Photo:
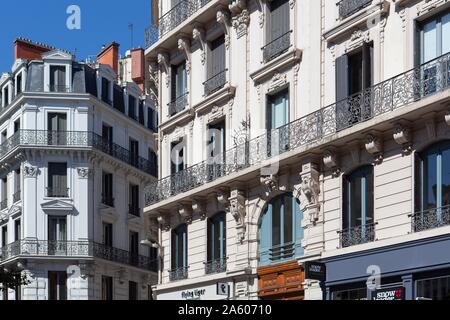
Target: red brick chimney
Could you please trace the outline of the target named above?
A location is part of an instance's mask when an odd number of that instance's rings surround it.
[[[112,42],[111,44],[106,47],[98,54],[97,59],[98,63],[108,65],[115,71],[116,75],[118,74],[118,70],[119,50],[119,44],[115,42]]]
[[[131,76],[133,81],[141,87],[142,91],[144,88],[144,83],[145,71],[144,64],[145,66],[144,59],[144,49],[140,48],[136,48],[138,49],[132,49],[131,52]]]
[[[35,60],[40,60],[42,59],[41,55],[46,52],[53,50],[54,49],[43,44],[36,44],[29,40],[21,38],[17,38],[14,43],[14,61],[18,59]]]

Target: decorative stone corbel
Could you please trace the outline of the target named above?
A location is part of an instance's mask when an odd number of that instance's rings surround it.
[[[272,174],[268,175],[263,175],[260,177],[260,181],[263,186],[265,190],[265,195],[267,198],[271,195],[270,194],[279,189],[279,180],[277,175],[275,174]]]
[[[229,9],[232,13],[236,15],[242,12],[247,6],[247,1],[245,0],[230,0]]]
[[[301,182],[300,189],[301,187],[302,205],[305,209],[304,216],[305,214],[305,219],[309,219],[309,222],[313,223],[313,224],[317,222],[319,218],[320,203],[319,202],[319,195],[320,191],[318,166],[313,163],[306,163],[302,165],[302,170],[300,174]]]
[[[236,227],[237,231],[238,241],[241,242],[245,239],[245,234],[246,230],[245,219],[246,213],[244,192],[236,189],[231,191],[229,200],[230,206],[230,212],[234,218],[236,222]]]
[[[161,215],[157,217],[157,220],[160,225],[162,230],[164,231],[168,231],[170,228],[170,222],[169,217],[168,217],[164,215]]]
[[[159,82],[158,71],[158,62],[156,61],[151,61],[148,66],[148,68],[150,80],[154,82],[156,87],[158,87]]]
[[[194,214],[199,215],[202,220],[206,219],[206,208],[203,201],[202,201],[198,199],[194,199],[192,202],[192,210]]]
[[[204,65],[206,61],[206,47],[205,34],[205,30],[202,25],[198,24],[195,24],[193,30],[192,35],[194,40],[199,42],[202,53],[201,51],[201,61],[202,65]]]
[[[169,55],[166,53],[161,52],[159,53],[158,54],[158,63],[163,70],[166,75],[166,87],[169,87],[170,81],[170,70]]]
[[[373,134],[369,134],[366,138],[365,149],[366,147],[367,152],[374,156],[374,163],[376,164],[380,164],[383,160],[383,143],[382,138]]]
[[[398,145],[402,146],[402,151],[404,155],[409,155],[412,151],[412,143],[411,133],[409,127],[407,127],[401,124],[396,124],[394,130],[393,136],[394,140]]]
[[[217,194],[217,199],[218,205],[222,206],[223,208],[228,209],[229,205],[228,193],[225,191],[218,191]]]
[[[121,267],[117,272],[117,277],[119,281],[120,284],[124,284],[126,279],[127,279],[128,273],[126,269]]]
[[[185,58],[186,62],[186,73],[189,74],[191,65],[190,43],[189,39],[185,36],[180,36],[180,38],[178,38],[178,50],[180,50]]]
[[[222,26],[225,34],[225,45],[227,50],[229,49],[230,45],[230,31],[229,33],[230,25],[230,20],[228,12],[225,11],[225,9],[220,9],[217,11],[216,18],[217,22]]]
[[[39,170],[37,166],[34,166],[27,164],[25,165],[24,166],[24,177],[27,178],[36,178],[39,172]]]
[[[250,22],[250,15],[247,9],[243,9],[242,11],[234,15],[232,19],[232,24],[235,30],[236,30],[237,36],[238,39],[247,34],[248,27]]]
[[[180,205],[178,209],[178,212],[183,221],[187,224],[191,224],[193,219],[192,208],[191,206],[184,205]]]
[[[331,150],[325,150],[323,157],[323,162],[326,168],[333,170],[332,171],[333,178],[334,177],[338,177],[341,171],[339,167],[338,160],[337,156],[335,152]]]
[[[266,0],[256,0],[255,2],[257,3],[259,14],[259,24],[260,28],[263,28],[265,23],[265,13],[264,2],[265,4]]]
[[[77,172],[80,179],[86,179],[90,178],[93,174],[93,169],[80,167],[81,168],[77,168]]]

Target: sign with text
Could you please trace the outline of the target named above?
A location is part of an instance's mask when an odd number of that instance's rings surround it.
[[[404,300],[405,298],[405,288],[402,286],[398,287],[394,287],[376,290],[372,296],[374,301],[375,300]]]
[[[217,283],[217,295],[222,296],[229,296],[229,287],[228,283]]]
[[[322,282],[326,280],[326,267],[324,263],[316,262],[312,261],[308,261],[304,263],[305,275],[305,279],[313,280],[317,280]]]

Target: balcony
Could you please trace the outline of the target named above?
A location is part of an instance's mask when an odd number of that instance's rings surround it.
[[[205,274],[214,274],[219,273],[226,272],[227,268],[227,259],[225,258],[219,258],[221,259],[216,259],[205,263]]]
[[[267,132],[257,137],[234,146],[218,158],[222,159],[221,169],[219,173],[209,170],[210,166],[207,160],[196,164],[180,172],[162,179],[147,186],[145,194],[146,206],[150,206],[176,195],[186,192],[218,179],[260,164],[269,159],[311,144],[325,143],[324,139],[356,125],[390,113],[408,105],[449,89],[450,85],[450,53],[411,70],[377,84],[361,92],[328,106],[321,108],[278,129]]]
[[[375,238],[375,224],[365,224],[367,225],[362,225],[347,229],[345,229],[339,232],[340,236],[340,247],[343,248],[371,242],[373,242]]]
[[[47,146],[68,148],[66,147],[92,148],[109,155],[114,158],[138,169],[150,175],[154,174],[154,165],[148,160],[144,158],[135,156],[128,150],[120,146],[105,139],[101,136],[93,132],[87,131],[58,131],[36,130],[20,130],[0,145],[0,159],[2,159],[13,150],[17,148],[31,148]]]
[[[20,201],[21,199],[21,190],[19,190],[13,194],[13,203],[16,203]]]
[[[288,50],[291,45],[291,35],[292,31],[290,31],[275,39],[267,44],[262,48],[263,54],[263,59],[264,63],[266,63],[274,59],[284,53],[288,51]]]
[[[204,96],[208,96],[224,87],[227,82],[226,75],[228,69],[225,69],[210,78],[203,83],[204,87]]]
[[[59,257],[63,258],[67,257],[80,258],[97,258],[150,271],[156,272],[158,267],[158,262],[145,256],[133,254],[125,250],[107,246],[91,241],[44,241],[33,239],[25,239],[14,242],[0,249],[0,262],[2,263],[15,258],[46,257]]]
[[[168,104],[169,115],[172,116],[184,110],[188,104],[188,94],[190,93],[185,93],[183,94],[172,101]]]
[[[339,9],[339,18],[342,20],[348,17],[371,4],[373,0],[343,0],[338,3]]]
[[[169,280],[172,281],[178,281],[183,280],[188,278],[188,271],[189,267],[185,266],[187,267],[181,267],[170,270],[169,271]]]
[[[140,216],[140,208],[135,204],[129,204],[129,211],[128,211],[130,215],[132,215],[138,217]]]
[[[109,207],[114,207],[115,203],[115,199],[111,196],[113,195],[108,195],[102,194],[101,203]]]
[[[419,232],[423,231],[437,228],[450,225],[450,206],[443,207],[430,209],[423,211],[418,212],[411,215],[412,221],[412,232]]]
[[[46,197],[55,198],[68,198],[69,196],[69,188],[57,187],[47,187],[46,190]]]
[[[146,39],[149,39],[146,42],[147,48],[155,43],[165,35],[174,29],[185,21],[196,12],[210,2],[212,0],[182,0],[172,8],[160,18],[158,24],[158,28],[151,26],[146,29]]]

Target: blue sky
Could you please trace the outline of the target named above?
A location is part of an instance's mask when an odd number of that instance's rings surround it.
[[[29,38],[36,42],[41,42],[76,53],[77,60],[82,60],[91,55],[96,55],[100,50],[102,45],[115,41],[121,45],[119,50],[123,54],[131,45],[131,33],[128,26],[130,22],[134,24],[134,47],[145,46],[145,29],[150,23],[150,0],[128,0],[123,1],[111,0],[25,0],[20,2],[4,1],[0,15],[2,27],[0,34],[0,73],[10,71],[13,63],[14,52],[13,43],[17,37]],[[81,10],[81,30],[69,30],[66,26],[66,22],[69,16],[66,12],[69,5],[78,5]]]

